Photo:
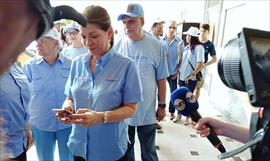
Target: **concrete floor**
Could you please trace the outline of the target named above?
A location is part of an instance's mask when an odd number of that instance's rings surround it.
[[[215,161],[219,160],[217,157],[219,153],[218,150],[213,147],[206,138],[202,138],[196,134],[194,129],[190,125],[188,126],[183,125],[184,118],[182,118],[182,121],[178,123],[174,123],[170,121],[168,115],[164,120],[160,122],[162,130],[157,131],[156,144],[158,156],[161,161]],[[217,117],[221,119],[248,126],[248,118],[242,112],[246,110],[241,106],[242,103],[240,98],[239,100],[233,90],[226,88],[220,80],[215,67],[214,66],[212,71],[210,68],[210,75],[208,72],[205,82],[203,89],[202,87],[201,95],[199,100],[200,106],[199,111],[202,116],[208,116]],[[227,151],[233,150],[233,149],[242,145],[242,144],[236,141],[224,137],[220,137]],[[225,159],[225,161],[247,161],[250,157],[249,150],[246,150],[245,152],[233,158]],[[34,145],[27,154],[29,161],[36,161],[37,159]],[[140,160],[140,150],[139,145],[137,140],[135,144],[136,148],[136,160]],[[55,160],[58,160],[58,151],[56,150],[55,156]],[[168,95],[168,102],[169,100],[169,93]]]

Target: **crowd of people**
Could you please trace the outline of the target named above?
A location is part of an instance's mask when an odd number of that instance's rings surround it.
[[[171,93],[179,87],[184,86],[193,92],[197,91],[195,95],[198,99],[203,82],[196,81],[196,75],[208,65],[215,63],[216,59],[216,54],[214,46],[207,36],[211,27],[207,24],[202,24],[199,28],[192,26],[183,33],[186,37],[187,46],[184,46],[184,40],[177,36],[177,22],[173,20],[168,21],[158,20],[153,23],[151,33],[143,29],[145,21],[143,7],[139,4],[128,4],[126,12],[120,13],[117,19],[123,23],[125,35],[116,42],[114,40],[114,29],[111,23],[111,19],[106,9],[101,6],[93,5],[86,7],[82,14],[87,23],[84,27],[74,22],[59,29],[60,23],[55,23],[55,27],[38,37],[38,24],[41,18],[27,5],[28,1],[19,1],[21,8],[16,11],[11,2],[6,1],[0,4],[8,9],[0,12],[7,15],[16,13],[25,21],[15,21],[11,15],[10,24],[15,25],[24,24],[16,34],[9,32],[3,33],[1,40],[5,39],[5,35],[10,37],[9,45],[1,47],[0,59],[1,63],[0,68],[0,104],[1,140],[0,145],[3,149],[0,159],[9,159],[19,161],[27,161],[26,152],[33,142],[36,147],[38,159],[43,161],[48,160],[53,161],[56,141],[58,145],[60,160],[80,161],[101,160],[135,161],[134,146],[136,133],[137,133],[141,149],[141,160],[148,161],[159,161],[155,146],[157,122],[163,120],[166,115],[167,98],[166,93],[166,86],[168,82]],[[217,134],[227,136],[243,142],[248,141],[248,129],[209,118],[203,118],[194,126],[197,133],[204,137],[208,136],[210,129],[205,126],[207,124],[211,125]],[[14,61],[18,54],[32,41],[38,38],[36,46],[38,55],[30,60],[20,69]],[[170,120],[176,122],[181,120],[181,114],[175,115],[175,109],[173,104],[169,103]],[[185,125],[191,123],[188,116],[185,121]],[[19,35],[24,33],[24,37],[16,40]],[[64,111],[54,113],[54,108]],[[166,24],[166,32],[163,31],[163,24]],[[236,135],[235,131],[239,132],[244,135]],[[208,61],[209,53],[213,59]],[[20,45],[15,49],[14,44]]]

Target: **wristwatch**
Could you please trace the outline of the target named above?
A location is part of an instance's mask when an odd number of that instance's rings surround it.
[[[166,108],[166,104],[162,103],[160,103],[159,102],[158,107],[165,108]]]

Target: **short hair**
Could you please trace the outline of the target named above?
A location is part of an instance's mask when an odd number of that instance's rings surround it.
[[[202,24],[201,23],[200,28],[204,28],[202,29],[209,31],[210,29],[210,25],[208,24]]]

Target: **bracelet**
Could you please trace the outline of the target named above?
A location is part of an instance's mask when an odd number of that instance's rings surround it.
[[[105,111],[103,115],[104,120],[103,123],[108,123],[108,111]]]

